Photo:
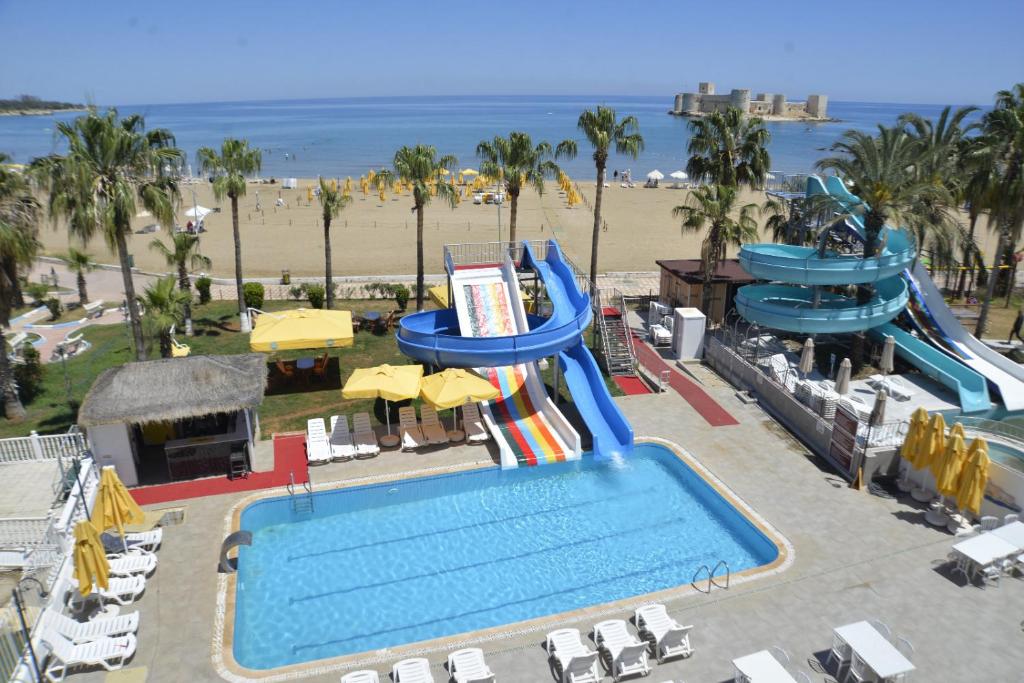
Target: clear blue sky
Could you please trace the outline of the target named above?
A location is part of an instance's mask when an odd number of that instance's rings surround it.
[[[1024,0],[838,1],[578,1],[465,2],[461,0],[311,1],[301,3],[227,0],[119,1],[0,0],[0,97],[28,93],[48,98],[118,104],[361,96],[513,94],[665,95],[694,88],[698,80],[713,80],[721,89],[744,87],[798,97],[817,91],[837,100],[925,103],[988,104],[994,92],[1024,78]]]

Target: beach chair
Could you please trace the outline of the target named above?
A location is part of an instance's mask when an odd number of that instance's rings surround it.
[[[326,430],[325,424],[323,418],[314,418],[307,421],[306,440],[306,446],[307,460],[310,465],[315,465],[324,464],[330,462],[332,458],[331,449]]]
[[[370,670],[360,670],[346,674],[341,677],[340,683],[380,683],[379,677],[376,671]]]
[[[392,672],[394,683],[433,683],[434,679],[431,673],[428,660],[424,658],[411,658],[399,662],[393,665]]]
[[[127,544],[129,551],[138,550],[151,553],[159,549],[162,541],[162,528],[157,528],[143,532],[126,533],[123,542],[120,535],[105,532],[100,536],[105,550],[108,554],[116,554],[122,552],[125,544]]]
[[[482,443],[488,440],[490,436],[481,417],[479,407],[475,402],[468,402],[462,406],[463,418],[463,426],[466,436],[467,442],[472,443]]]
[[[349,428],[348,417],[343,415],[330,417],[331,434],[329,439],[333,460],[339,462],[344,462],[353,459],[357,453],[357,449],[353,442],[353,438]]]
[[[51,648],[50,661],[44,672],[47,679],[55,683],[63,681],[70,669],[80,666],[101,666],[108,671],[119,670],[135,653],[137,642],[133,634],[115,638],[107,637],[79,644],[75,644],[54,630],[45,630],[40,638]]]
[[[598,668],[598,654],[583,644],[578,629],[567,628],[557,630],[547,634],[545,645],[549,658],[554,660],[555,667],[563,683],[598,683],[601,677]]]
[[[356,449],[356,458],[367,458],[376,456],[380,451],[377,439],[370,422],[369,414],[365,412],[353,414],[352,421],[352,426],[353,438]]]
[[[631,676],[635,675],[646,676],[651,672],[647,657],[647,643],[641,641],[629,632],[625,620],[607,620],[594,625],[594,639],[600,650],[606,654],[608,667],[614,680],[619,681],[624,676]]]
[[[52,609],[44,609],[40,617],[40,627],[46,630],[50,630],[58,633],[68,640],[75,644],[107,638],[134,634],[137,630],[139,622],[139,612],[105,618],[101,617],[84,622],[77,621]]]
[[[408,451],[420,448],[427,445],[427,440],[420,428],[416,416],[415,409],[411,406],[404,406],[399,409],[399,424],[402,450]]]
[[[656,603],[637,608],[634,615],[636,627],[642,636],[654,645],[656,658],[659,663],[663,662],[666,658],[683,657],[690,657],[693,652],[689,637],[692,625],[683,626],[669,616],[664,605]]]
[[[869,385],[876,390],[885,389],[889,396],[901,401],[908,400],[913,397],[916,393],[907,382],[896,376],[885,376],[880,374],[870,375],[868,381]]]
[[[424,404],[420,409],[421,423],[421,431],[427,442],[431,445],[436,445],[447,444],[449,441],[446,430],[440,423],[438,415],[436,411],[433,407]]]
[[[145,588],[145,578],[138,575],[128,577],[112,577],[108,579],[108,587],[104,589],[94,585],[93,592],[104,602],[113,602],[122,606],[130,604],[140,596]],[[79,591],[77,580],[72,577],[65,588],[65,598],[70,606],[84,599]]]
[[[150,576],[155,571],[157,564],[157,557],[153,554],[140,551],[136,552],[129,551],[128,553],[116,554],[108,554],[109,574],[116,577],[126,577],[136,575]]]
[[[466,648],[451,653],[448,657],[448,673],[456,683],[494,683],[495,676],[486,663],[482,649],[477,648]]]

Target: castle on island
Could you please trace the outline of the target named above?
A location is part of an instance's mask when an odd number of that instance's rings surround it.
[[[785,94],[759,93],[752,99],[750,89],[732,89],[729,94],[716,94],[714,82],[700,82],[696,93],[680,93],[675,95],[674,108],[668,113],[679,116],[701,116],[734,107],[749,114],[771,120],[785,120],[814,121],[829,120],[827,112],[828,96],[819,94],[809,95],[804,102],[787,101]]]

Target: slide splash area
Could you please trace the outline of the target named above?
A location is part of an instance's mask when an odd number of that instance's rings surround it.
[[[885,226],[879,236],[880,249],[874,258],[832,252],[824,248],[825,230],[817,247],[770,244],[743,245],[739,257],[742,266],[755,277],[773,282],[739,288],[735,300],[737,310],[746,320],[774,329],[807,334],[867,332],[876,338],[894,337],[899,356],[957,393],[964,413],[985,411],[991,408],[989,383],[997,390],[1007,410],[1024,410],[1024,368],[991,349],[968,333],[954,316],[926,270],[916,261],[915,241],[906,230]],[[850,213],[844,226],[852,239],[865,240],[861,199],[850,193],[840,177],[808,178],[807,195],[829,195],[842,213]],[[859,305],[853,291],[838,293],[834,290],[863,283],[875,284],[875,295],[869,302]],[[919,339],[891,322],[904,311],[924,337]]]
[[[535,271],[551,303],[551,316],[545,317],[526,314],[516,266],[507,253],[501,263],[460,267],[449,260],[448,271],[454,308],[410,314],[402,319],[396,336],[400,350],[413,359],[439,367],[466,367],[475,369],[501,391],[499,398],[482,404],[482,415],[500,450],[502,467],[540,464],[580,458],[580,436],[546,393],[537,361],[550,357],[557,362],[576,409],[593,438],[593,450],[596,456],[609,457],[626,454],[634,443],[632,429],[612,399],[595,360],[581,339],[592,318],[590,299],[577,285],[577,276],[563,257],[556,241],[543,243],[543,258],[535,253],[536,247],[524,241],[520,269]]]

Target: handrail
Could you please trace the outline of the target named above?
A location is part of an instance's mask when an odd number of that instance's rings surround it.
[[[289,474],[289,483],[286,485],[289,495],[294,495],[294,488],[295,484],[294,473],[292,470]]]
[[[707,593],[711,593],[711,570],[705,563],[697,569],[691,581],[691,584],[696,590]],[[703,571],[708,574],[708,587],[706,591],[697,586],[697,581]]]
[[[720,560],[710,572],[709,581],[714,586],[728,590],[731,578],[731,571],[728,564],[725,560]],[[725,585],[720,584],[714,580],[714,576],[720,567],[724,567],[726,571],[725,578],[726,576]]]
[[[1015,426],[1009,423],[992,420],[986,418],[963,416],[962,415],[955,418],[955,422],[960,422],[966,430],[991,434],[1018,443],[1024,448],[1024,429]]]

